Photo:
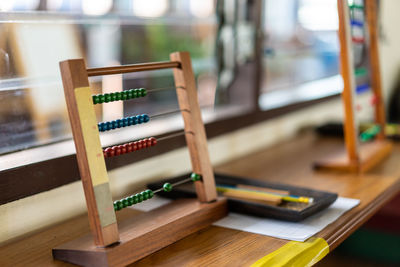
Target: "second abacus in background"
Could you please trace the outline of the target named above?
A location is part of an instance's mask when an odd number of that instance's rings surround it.
[[[340,70],[344,86],[342,94],[342,99],[344,107],[344,124],[345,151],[330,155],[314,164],[317,169],[336,170],[352,172],[363,172],[367,171],[383,160],[392,151],[392,145],[389,141],[385,140],[385,134],[384,130],[386,122],[384,106],[381,85],[381,79],[379,63],[378,38],[377,7],[376,0],[338,0],[339,27],[340,55]],[[374,111],[372,127],[361,134],[359,132],[359,127],[357,119],[356,95],[363,92],[368,89],[372,89],[373,100],[372,102]]]

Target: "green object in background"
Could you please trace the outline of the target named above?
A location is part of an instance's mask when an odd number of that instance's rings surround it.
[[[400,236],[392,233],[387,233],[375,230],[368,229],[364,228],[360,228],[342,243],[337,249],[340,253],[351,255],[351,257],[359,257],[376,261],[383,263],[392,264],[399,266],[400,262]]]
[[[355,76],[357,77],[362,76],[366,76],[368,74],[368,70],[365,68],[358,68],[356,69],[355,70]]]
[[[361,142],[366,142],[372,139],[381,131],[381,127],[378,125],[373,125],[373,126],[369,128],[363,132],[361,133],[360,138]]]

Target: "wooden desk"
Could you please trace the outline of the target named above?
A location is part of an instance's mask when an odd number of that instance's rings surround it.
[[[216,167],[215,171],[258,179],[273,181],[325,190],[338,192],[341,196],[361,199],[360,205],[342,216],[338,220],[316,235],[325,239],[332,250],[369,218],[383,205],[393,197],[400,190],[400,145],[396,145],[393,153],[389,159],[366,175],[358,176],[347,174],[315,172],[311,169],[313,160],[325,154],[342,147],[340,140],[328,139],[319,139],[311,134],[302,134],[298,138],[252,154]],[[287,243],[285,240],[213,226],[191,235],[137,262],[135,266],[248,266]],[[21,240],[9,243],[0,248],[0,266],[73,266],[62,262],[52,260],[51,248],[75,238],[89,231],[88,221],[85,214],[74,219],[32,235]],[[118,213],[119,220],[133,215],[137,212],[129,208]]]

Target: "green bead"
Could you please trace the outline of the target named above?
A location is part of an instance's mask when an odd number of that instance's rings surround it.
[[[114,207],[114,211],[118,211],[119,210],[118,206],[116,202],[114,202],[113,205]]]
[[[133,204],[137,204],[138,202],[138,197],[135,195],[130,196],[132,197],[133,203]]]
[[[99,98],[98,95],[94,95],[92,96],[93,102],[93,104],[97,104],[99,102]]]
[[[127,197],[128,203],[129,206],[133,206],[131,205],[135,204],[132,196],[128,196],[130,197]]]
[[[146,191],[148,195],[148,198],[151,199],[154,195],[153,191],[149,189],[146,190]]]
[[[110,93],[111,101],[116,101],[116,94],[114,93]]]
[[[126,198],[122,200],[122,203],[124,207],[130,206],[129,205],[128,201]]]
[[[105,95],[104,93],[105,102],[107,103],[111,101],[111,97],[110,94],[106,93]]]
[[[202,180],[201,179],[201,175],[200,174],[192,173],[190,177],[193,182],[198,181]]]
[[[163,190],[166,192],[170,192],[172,189],[172,185],[169,183],[165,183],[163,186]]]
[[[143,201],[143,198],[141,194],[139,193],[137,193],[136,196],[138,200],[138,204],[139,203]]]
[[[140,89],[141,93],[141,96],[144,97],[148,94],[147,93],[146,89],[142,88]]]
[[[116,101],[121,100],[122,95],[121,92],[117,92],[115,93],[116,99]]]
[[[126,91],[124,91],[123,90],[121,99],[123,100],[127,100],[127,98],[128,96]]]
[[[103,95],[99,95],[99,102],[97,103],[104,103],[105,101],[105,96]]]
[[[138,89],[133,89],[132,92],[132,96],[133,98],[137,98],[138,96]]]
[[[142,197],[144,201],[148,199],[149,199],[148,195],[146,191],[142,191],[144,192],[141,192]]]
[[[133,95],[133,89],[131,89],[127,91],[127,99],[131,99],[134,98]]]
[[[118,209],[118,210],[122,210],[120,209],[124,208],[124,206],[122,202],[122,201],[119,200],[117,201],[116,202]]]

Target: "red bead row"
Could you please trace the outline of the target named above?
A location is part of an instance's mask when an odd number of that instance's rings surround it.
[[[139,150],[153,146],[157,145],[157,139],[153,137],[149,137],[151,138],[148,138],[132,142],[120,145],[109,147],[104,149],[103,151],[104,157],[111,157],[120,155],[133,152]]]

